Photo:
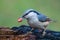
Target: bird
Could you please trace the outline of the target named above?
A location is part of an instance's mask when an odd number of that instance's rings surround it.
[[[41,30],[42,29],[43,29],[42,36],[43,36],[47,33],[45,32],[47,28],[47,27],[52,20],[48,17],[45,15],[44,15],[41,13],[33,9],[29,9],[22,15],[23,16],[18,18],[18,22],[22,22],[23,19],[26,19],[28,24],[33,28],[36,28]]]

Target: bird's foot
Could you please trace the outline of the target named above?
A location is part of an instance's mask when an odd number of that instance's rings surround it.
[[[31,31],[26,33],[28,34],[28,35],[33,33]]]
[[[47,32],[43,32],[42,36],[44,37],[46,33]]]

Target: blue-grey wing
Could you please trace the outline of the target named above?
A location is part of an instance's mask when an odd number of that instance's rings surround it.
[[[45,22],[47,20],[47,16],[46,16],[42,14],[38,15],[37,16],[39,21],[41,22]]]

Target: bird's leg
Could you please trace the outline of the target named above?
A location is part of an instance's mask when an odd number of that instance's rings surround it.
[[[45,36],[46,32],[45,33],[46,29],[46,26],[45,26],[43,31],[42,36]]]
[[[32,30],[34,30],[34,28],[33,28],[28,32],[26,33],[28,34],[32,34]]]
[[[42,34],[42,36],[45,36],[46,32],[45,33],[46,29],[45,28]]]

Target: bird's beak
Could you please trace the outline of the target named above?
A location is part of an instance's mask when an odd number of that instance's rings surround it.
[[[18,18],[18,22],[22,22],[23,18]]]

